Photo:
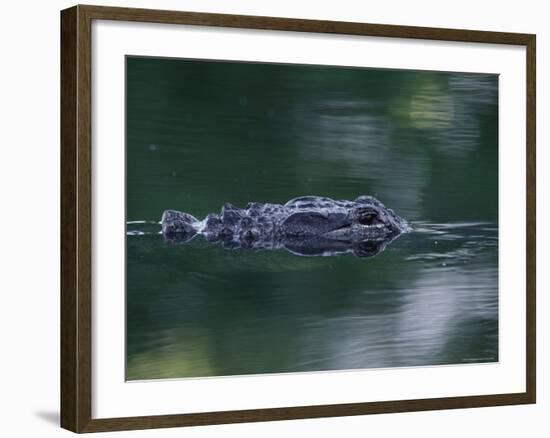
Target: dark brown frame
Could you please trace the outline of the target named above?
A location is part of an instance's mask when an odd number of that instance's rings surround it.
[[[61,12],[61,427],[76,432],[90,432],[295,419],[491,406],[535,403],[536,399],[536,253],[535,240],[536,232],[535,175],[536,41],[535,35],[527,34],[356,23],[282,18],[88,6],[78,5]],[[92,365],[91,246],[92,242],[91,187],[92,168],[91,143],[91,20],[115,20],[308,32],[485,43],[526,46],[527,158],[527,265],[526,301],[527,305],[526,334],[526,392],[503,394],[312,406],[119,418],[92,419]]]

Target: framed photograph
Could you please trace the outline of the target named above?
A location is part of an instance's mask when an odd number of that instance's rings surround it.
[[[535,403],[535,35],[436,28],[88,6],[76,6],[61,12],[61,426],[76,433]]]

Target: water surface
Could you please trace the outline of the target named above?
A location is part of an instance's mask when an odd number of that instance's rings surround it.
[[[127,380],[191,377],[490,362],[498,360],[498,78],[490,75],[214,62],[129,57],[127,61],[127,221],[150,221],[154,223],[128,223],[127,250]],[[243,207],[250,201],[281,203],[300,195],[316,195],[351,200],[362,194],[372,194],[409,221],[414,231],[401,236],[376,257],[361,259],[348,254],[336,257],[301,257],[282,251],[229,250],[197,238],[185,246],[165,243],[156,224],[164,209],[180,209],[201,218],[228,202]]]

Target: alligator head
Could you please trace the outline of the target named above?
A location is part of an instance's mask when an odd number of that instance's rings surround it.
[[[360,257],[372,256],[384,250],[386,245],[408,229],[407,222],[385,206],[375,198],[370,196],[361,196],[353,201],[334,200],[324,197],[306,196],[291,200],[285,204],[249,203],[243,210],[226,203],[219,214],[210,214],[201,222],[190,214],[172,210],[165,211],[162,217],[162,233],[168,241],[183,243],[192,239],[195,235],[200,234],[207,240],[213,242],[221,242],[226,248],[271,249],[283,248],[298,255],[332,255],[350,252]]]
[[[298,198],[287,203],[284,207],[295,208],[295,212],[290,214],[281,224],[281,228],[286,235],[307,237],[318,236],[328,239],[343,241],[384,240],[395,237],[408,229],[407,223],[390,209],[386,208],[382,203],[372,196],[361,196],[352,202],[342,201],[335,201],[329,198],[307,197]]]

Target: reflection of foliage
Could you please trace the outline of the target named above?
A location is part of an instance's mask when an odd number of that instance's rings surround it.
[[[284,252],[251,252],[226,250],[205,243],[182,247],[164,244],[159,236],[128,237],[128,252],[132,255],[128,267],[128,280],[132,287],[128,289],[128,379],[133,379],[230,374],[241,374],[388,366],[403,366],[460,362],[460,353],[471,359],[480,354],[496,360],[498,303],[496,259],[496,238],[498,230],[484,224],[422,225],[418,232],[403,236],[387,252],[368,260],[346,257],[320,259],[294,257]]]
[[[401,293],[388,294],[377,302],[370,299],[370,304],[362,303],[361,291],[372,288],[381,290],[395,288],[395,283],[385,271],[388,262],[371,259],[368,265],[352,256],[333,259],[299,258],[284,252],[270,253],[235,252],[207,245],[193,249],[164,245],[159,237],[151,236],[149,249],[144,252],[141,240],[129,240],[129,252],[135,255],[127,268],[132,287],[128,292],[128,379],[210,375],[218,373],[239,374],[250,372],[250,363],[255,364],[254,372],[278,372],[292,370],[295,358],[303,353],[304,321],[318,322],[320,318],[336,317],[354,308],[359,312],[371,313],[392,312],[399,306]],[[279,270],[285,260],[288,270]],[[377,282],[372,281],[372,273],[377,273]],[[276,269],[270,271],[271,263]],[[152,285],[163,285],[159,289]]]
[[[410,108],[408,112],[411,125],[418,129],[428,129],[435,130],[450,129],[455,117],[453,99],[447,93],[433,85],[419,89],[417,93],[413,95],[410,101]]]
[[[424,131],[431,144],[441,152],[463,157],[474,150],[480,147],[481,137],[481,122],[487,114],[495,111],[497,103],[497,86],[496,77],[492,75],[466,74],[453,74],[441,75],[433,74],[419,77],[416,81],[416,86],[411,90],[412,94],[404,94],[397,97],[395,113],[401,121],[404,126]]]
[[[215,375],[216,371],[209,362],[212,352],[208,350],[210,338],[199,332],[187,330],[184,332],[172,329],[161,332],[155,332],[147,350],[128,356],[126,380],[169,378],[177,378],[183,376],[206,375]],[[171,342],[162,342],[168,338]],[[172,342],[177,339],[177,343]]]
[[[300,194],[317,194],[346,199],[361,194],[377,194],[385,202],[409,218],[452,219],[463,213],[467,219],[492,219],[496,218],[497,182],[497,76],[490,75],[338,68],[282,65],[186,61],[128,58],[128,214],[130,219],[156,219],[167,206],[189,210],[200,216],[229,201],[241,206],[250,200],[280,202]]]
[[[426,72],[395,72],[369,73],[375,80],[358,94],[345,99],[340,97],[331,99],[321,96],[315,102],[306,101],[301,105],[311,111],[300,110],[297,115],[305,131],[313,132],[302,142],[301,149],[314,175],[322,170],[317,163],[322,160],[327,164],[326,175],[342,174],[333,170],[335,165],[346,164],[345,173],[356,187],[360,181],[369,181],[373,191],[387,203],[410,218],[425,218],[423,201],[427,195],[438,193],[455,197],[453,216],[472,210],[469,205],[476,203],[475,215],[485,210],[493,218],[496,214],[496,188],[497,126],[495,122],[497,106],[496,77],[491,75],[449,74]],[[462,186],[478,184],[476,191],[493,190],[492,194],[484,193],[473,201],[466,190],[455,190],[457,182]],[[449,179],[433,185],[434,168],[449,176],[455,170],[460,181]],[[436,205],[440,217],[445,211],[444,203]],[[374,93],[386,90],[388,95],[382,99]],[[476,170],[484,173],[472,179]],[[479,160],[480,153],[484,154],[483,160]],[[493,180],[487,185],[488,177]]]

